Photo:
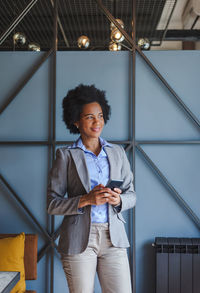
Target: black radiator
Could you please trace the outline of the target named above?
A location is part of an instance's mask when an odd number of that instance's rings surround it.
[[[156,261],[156,293],[200,293],[200,238],[165,238],[157,237],[155,239]]]

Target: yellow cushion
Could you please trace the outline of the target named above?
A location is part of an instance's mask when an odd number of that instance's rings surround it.
[[[19,271],[20,273],[20,280],[16,285],[11,291],[10,293],[24,293],[26,289],[25,280],[24,259],[24,249],[25,235],[26,234],[22,233],[15,237],[11,237],[0,239],[0,271]]]

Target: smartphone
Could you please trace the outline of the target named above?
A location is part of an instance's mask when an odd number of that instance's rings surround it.
[[[111,180],[107,183],[106,187],[111,188],[113,190],[115,188],[120,188],[123,183],[123,180]]]

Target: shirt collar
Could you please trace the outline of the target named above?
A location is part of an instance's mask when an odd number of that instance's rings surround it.
[[[79,148],[83,150],[83,151],[87,151],[87,150],[82,141],[82,140],[80,136],[72,145],[67,148],[73,149],[74,148]],[[105,140],[103,138],[99,137],[100,143],[102,147],[103,148],[107,146],[110,147],[112,147],[112,145]]]

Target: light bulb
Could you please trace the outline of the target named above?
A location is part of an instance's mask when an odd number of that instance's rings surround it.
[[[109,46],[109,50],[112,51],[120,51],[121,49],[121,44],[113,42],[110,42]]]
[[[78,47],[81,48],[88,48],[90,43],[90,41],[88,37],[84,35],[83,35],[79,37],[78,40]]]
[[[123,41],[124,39],[124,37],[120,31],[116,28],[112,30],[111,35],[111,40],[115,42],[119,42],[118,43]]]
[[[14,34],[13,37],[13,41],[15,45],[24,45],[26,42],[26,38],[25,34],[21,33],[22,32],[18,32]]]
[[[36,43],[29,43],[28,48],[28,50],[35,51],[40,51],[40,45]]]
[[[138,41],[138,45],[141,49],[146,50],[148,50],[150,47],[150,41],[146,38],[140,38]]]
[[[120,19],[114,19],[122,26],[120,27],[124,28],[124,24],[122,20]],[[111,22],[110,27],[111,31],[117,27],[112,23]]]

